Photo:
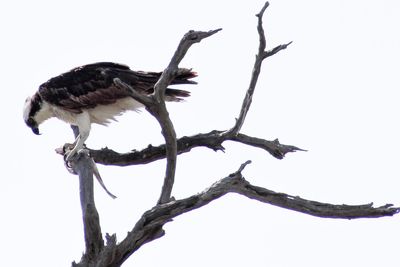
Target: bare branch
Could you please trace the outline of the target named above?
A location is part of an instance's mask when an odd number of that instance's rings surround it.
[[[373,207],[373,203],[358,205],[338,205],[325,203],[304,199],[300,197],[276,192],[265,188],[252,185],[243,177],[241,173],[250,160],[241,165],[237,171],[218,181],[202,192],[187,198],[156,206],[151,210],[146,212],[140,221],[141,223],[134,226],[137,228],[163,221],[165,223],[177,216],[181,214],[203,206],[227,193],[236,193],[261,202],[310,215],[323,218],[351,219],[362,218],[372,218],[388,216],[392,216],[400,212],[400,207],[395,207],[391,204],[387,204],[379,207]]]
[[[291,43],[292,45],[292,41],[286,44],[280,45],[279,45],[272,49],[264,52],[262,55],[263,59],[265,59],[266,58],[274,55],[280,51],[286,49]]]
[[[386,204],[386,205],[374,208],[373,203],[360,205],[338,205],[325,203],[304,199],[297,196],[293,196],[283,193],[278,193],[265,188],[252,185],[244,179],[240,179],[237,183],[234,184],[230,190],[230,192],[234,192],[259,201],[265,203],[291,210],[310,215],[323,218],[349,219],[366,218],[374,218],[386,216],[392,216],[400,212],[400,208],[396,207],[392,207],[392,204]]]
[[[94,163],[93,159],[89,155],[89,151],[86,149],[78,152],[77,156],[73,158],[71,162],[67,162],[65,159],[66,154],[65,153],[71,147],[67,144],[56,152],[64,156],[64,162],[66,167],[70,173],[78,175],[79,179],[80,198],[84,229],[85,251],[80,262],[85,265],[90,262],[94,261],[104,247],[104,243],[98,213],[95,205],[94,196],[93,175],[96,170],[93,169]],[[75,138],[79,135],[79,127],[71,125]],[[72,266],[78,266],[77,264],[73,263]]]
[[[132,230],[122,242],[116,245],[115,237],[111,238],[110,247],[108,244],[99,260],[103,263],[95,266],[120,266],[130,255],[136,251],[144,244],[160,237],[164,235],[163,226],[174,218],[184,213],[200,208],[221,197],[228,193],[236,193],[261,202],[314,216],[325,218],[347,219],[366,218],[373,218],[387,216],[392,216],[400,212],[400,208],[394,207],[390,204],[374,208],[372,204],[356,205],[337,205],[313,201],[270,190],[252,185],[244,179],[241,172],[250,161],[246,161],[237,171],[218,181],[202,192],[184,199],[169,202],[164,204],[158,205],[144,213]]]
[[[222,144],[226,141],[233,141],[263,149],[278,159],[283,159],[286,154],[290,152],[303,151],[307,151],[292,145],[286,145],[279,143],[278,139],[271,141],[266,140],[241,134],[234,136],[225,135],[223,131],[210,131],[212,132],[190,136],[185,136],[177,140],[177,155],[191,151],[191,149],[199,147],[205,147],[217,151],[226,151]],[[108,148],[97,150],[90,149],[90,154],[97,163],[108,165],[124,166],[145,164],[165,158],[166,152],[165,145],[154,146],[150,145],[148,147],[142,150],[125,153],[119,153]]]
[[[95,205],[93,183],[93,174],[92,161],[87,150],[78,152],[78,156],[71,161],[71,168],[79,175],[80,197],[83,220],[85,243],[86,250],[81,262],[90,262],[94,260],[103,249],[104,245],[99,219],[99,216]]]
[[[117,86],[132,91],[132,97],[145,105],[147,110],[157,119],[161,127],[166,144],[156,147],[151,146],[141,151],[134,151],[130,153],[120,154],[106,148],[101,150],[91,150],[90,154],[97,163],[122,166],[147,163],[162,158],[167,158],[167,166],[161,195],[157,205],[143,214],[141,218],[123,240],[117,245],[116,235],[106,235],[107,245],[105,246],[102,238],[98,215],[93,201],[93,167],[88,160],[88,155],[84,153],[79,153],[79,160],[71,162],[73,171],[79,174],[81,187],[81,201],[84,220],[86,251],[80,263],[73,266],[120,266],[124,261],[144,244],[164,236],[163,226],[174,218],[182,214],[201,207],[229,193],[236,193],[257,201],[306,214],[323,218],[351,219],[360,218],[372,218],[395,215],[400,212],[400,208],[394,207],[390,204],[375,208],[372,204],[358,205],[337,205],[309,200],[283,193],[278,193],[268,189],[250,184],[242,175],[242,171],[251,161],[246,162],[235,172],[219,180],[201,193],[176,201],[171,199],[171,194],[174,182],[177,154],[188,152],[193,148],[201,146],[210,148],[216,151],[225,149],[221,144],[226,141],[238,142],[266,150],[276,158],[282,159],[288,152],[305,151],[294,146],[280,144],[278,140],[270,141],[241,134],[240,131],[250,107],[263,60],[286,48],[291,42],[276,47],[268,51],[265,50],[266,42],[262,21],[262,16],[269,5],[268,1],[257,15],[258,19],[259,48],[254,65],[249,87],[244,98],[238,119],[233,127],[227,131],[217,131],[176,139],[176,134],[165,105],[164,96],[165,90],[177,73],[179,64],[192,44],[216,33],[221,29],[207,32],[189,31],[182,39],[168,66],[164,71],[156,85],[154,94],[150,97],[139,95],[128,85],[117,79],[114,81]]]
[[[173,80],[174,76],[171,71],[167,68],[163,73],[157,83],[155,92],[161,92],[162,96],[157,98],[158,93],[152,97],[144,96],[138,93],[129,85],[123,82],[119,79],[114,79],[115,84],[123,89],[130,91],[134,99],[144,104],[149,113],[155,117],[160,124],[166,144],[166,155],[167,161],[166,172],[160,198],[159,197],[158,203],[165,203],[170,200],[173,186],[176,168],[177,152],[176,135],[173,124],[169,117],[169,114],[166,107],[164,97],[163,95],[167,86]],[[163,79],[163,84],[158,82]]]
[[[170,83],[176,75],[178,70],[178,66],[179,64],[186,54],[188,50],[193,44],[197,43],[206,38],[209,37],[223,29],[217,29],[215,30],[211,30],[206,32],[200,31],[194,31],[192,30],[186,33],[181,40],[168,66],[164,71],[155,86],[155,91],[154,93],[156,101],[159,102],[163,99],[165,90]]]
[[[271,154],[274,157],[278,159],[283,159],[286,154],[290,152],[302,151],[306,151],[306,150],[296,147],[296,146],[280,144],[279,140],[277,139],[270,141],[259,138],[249,136],[240,133],[235,136],[233,136],[230,140],[239,142],[248,145],[260,148],[265,150]]]
[[[260,12],[256,15],[258,18],[258,23],[257,27],[259,38],[259,46],[257,55],[255,60],[251,77],[250,84],[246,92],[242,105],[239,116],[236,121],[235,125],[225,134],[232,136],[237,135],[242,127],[250,107],[258,79],[261,69],[262,63],[264,59],[275,54],[281,50],[285,49],[291,42],[290,43],[278,46],[273,49],[269,51],[265,51],[266,45],[266,40],[264,31],[263,26],[263,16],[265,11],[270,3],[266,2]]]
[[[178,65],[192,45],[199,42],[203,39],[209,37],[222,29],[218,29],[205,32],[199,31],[190,31],[183,36],[167,68],[163,72],[161,76],[155,85],[154,90],[154,94],[151,98],[138,93],[130,86],[119,79],[114,79],[115,85],[125,90],[129,90],[134,99],[145,105],[146,109],[157,119],[161,127],[166,144],[166,153],[167,163],[164,181],[161,192],[161,195],[158,201],[159,204],[170,201],[176,168],[177,154],[177,150],[176,135],[172,121],[170,119],[165,103],[164,95],[166,89],[171,82],[179,73]]]
[[[93,171],[93,173],[100,185],[109,196],[114,199],[117,198],[117,197],[110,192],[105,185],[103,181],[99,171],[96,165],[96,164],[92,158],[90,158],[90,165]],[[89,151],[87,151],[87,152],[89,156]]]
[[[169,202],[171,197],[174,181],[176,169],[177,155],[177,150],[176,135],[174,127],[172,122],[170,119],[169,114],[166,108],[164,100],[162,100],[156,107],[155,109],[149,108],[150,113],[157,119],[161,127],[162,131],[166,144],[166,156],[167,160],[166,171],[164,181],[162,188],[160,197],[158,201],[159,204],[165,203]]]
[[[131,91],[132,97],[145,105],[147,110],[157,119],[161,127],[166,143],[164,147],[164,155],[166,155],[167,161],[166,173],[161,195],[158,202],[159,206],[164,206],[163,204],[170,202],[175,173],[178,148],[175,131],[166,108],[164,98],[164,94],[167,87],[177,74],[179,64],[192,44],[199,42],[203,39],[214,34],[221,29],[207,32],[201,32],[189,31],[182,39],[177,49],[168,66],[164,71],[156,85],[153,97],[143,96],[137,93],[128,85],[116,78],[114,82],[117,86]],[[256,139],[238,134],[241,128],[249,108],[260,71],[262,62],[265,57],[265,38],[262,26],[262,15],[268,4],[267,2],[259,15],[259,24],[260,46],[254,67],[250,85],[243,103],[239,118],[233,128],[226,132],[212,131],[215,143],[212,149],[219,150],[223,149],[222,142],[226,140],[232,140],[249,144],[256,143],[256,146],[265,149],[276,157],[281,158],[289,151],[295,151],[296,147],[281,152],[278,148],[279,153],[269,151],[271,146],[264,140]],[[109,266],[111,259],[116,259],[113,265],[121,264],[125,259],[143,244],[163,235],[162,225],[168,221],[159,224],[155,224],[147,231],[144,230],[144,216],[136,225],[131,233],[129,233],[126,239],[116,246],[116,239],[108,239],[109,247],[103,250],[103,255],[112,255],[112,258],[107,257],[106,261]],[[212,201],[215,197],[223,195],[230,191],[213,192],[210,199],[204,196],[206,200],[201,203]],[[245,162],[235,174],[239,174],[249,162]],[[272,50],[275,53],[284,48]],[[185,150],[191,150],[190,146],[186,146]],[[275,142],[276,148],[280,142]],[[119,253],[114,250],[124,250]],[[213,186],[214,189],[221,188]],[[94,155],[93,150],[90,154]],[[116,249],[109,249],[113,247]]]
[[[263,7],[258,14],[256,14],[257,19],[258,17],[257,29],[259,37],[259,48],[258,55],[262,55],[264,53],[266,46],[266,40],[264,31],[263,26],[263,17],[264,13],[269,6],[269,2],[267,0],[264,5]]]
[[[165,203],[169,201],[171,196],[176,168],[177,153],[176,134],[171,120],[165,104],[164,95],[166,88],[175,76],[170,73],[172,73],[168,68],[163,73],[156,85],[155,92],[161,92],[161,96],[157,97],[158,93],[153,97],[144,96],[135,91],[131,86],[123,82],[119,79],[114,79],[115,84],[123,89],[130,91],[134,99],[144,104],[149,113],[155,117],[160,124],[166,144],[166,157],[167,159],[166,172],[160,198],[159,197],[158,203]],[[158,82],[163,79],[163,84]]]
[[[167,87],[179,72],[178,66],[188,50],[193,44],[199,42],[203,39],[209,37],[222,29],[218,29],[207,32],[197,31],[190,31],[184,35],[167,68],[165,69],[160,78],[155,85],[154,92],[154,97],[153,99],[156,105],[146,105],[147,110],[157,119],[162,129],[162,133],[166,143],[166,155],[167,161],[166,172],[160,198],[158,202],[160,204],[170,202],[175,175],[177,158],[177,151],[176,134],[171,120],[165,104],[164,95]]]

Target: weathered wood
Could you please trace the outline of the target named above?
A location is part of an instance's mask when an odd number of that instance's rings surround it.
[[[240,133],[235,136],[224,134],[228,131],[217,131],[216,130],[206,133],[198,134],[191,136],[185,136],[177,139],[177,155],[189,152],[194,148],[205,147],[213,150],[214,151],[225,151],[223,143],[227,141],[232,141],[255,147],[261,148],[269,153],[274,157],[278,159],[283,159],[287,153],[299,151],[307,151],[295,146],[282,144],[276,139],[272,141],[266,140],[261,138],[253,137]],[[90,149],[90,154],[97,163],[107,165],[124,166],[146,164],[157,160],[164,159],[166,154],[166,149],[164,143],[163,145],[155,146],[150,145],[147,147],[139,151],[134,150],[126,153],[120,153],[108,148],[103,148],[99,150]]]
[[[94,203],[93,186],[93,165],[87,150],[83,150],[67,167],[79,175],[82,212],[83,218],[86,250],[79,264],[73,263],[74,266],[118,267],[144,244],[164,236],[163,226],[174,218],[184,213],[200,208],[229,193],[236,193],[264,203],[318,217],[325,218],[353,219],[360,218],[376,218],[386,216],[392,216],[400,212],[400,208],[388,204],[380,207],[375,207],[371,204],[357,205],[338,205],[309,200],[283,193],[278,193],[268,189],[250,184],[242,175],[242,171],[249,162],[243,163],[237,171],[218,181],[200,193],[183,199],[175,200],[171,199],[171,193],[174,181],[177,154],[188,152],[193,148],[201,146],[210,148],[216,151],[224,149],[223,142],[229,140],[264,149],[276,158],[282,159],[287,153],[302,150],[296,147],[280,144],[278,140],[270,141],[245,135],[240,132],[251,104],[252,98],[257,82],[263,60],[286,48],[290,43],[278,46],[270,50],[265,50],[266,44],[262,20],[263,15],[269,4],[267,1],[261,10],[257,15],[258,19],[259,47],[252,73],[251,80],[241,107],[239,117],[233,127],[226,131],[212,131],[208,133],[177,139],[163,99],[163,93],[177,70],[178,65],[192,44],[219,31],[200,32],[190,31],[184,36],[167,68],[156,85],[155,92],[153,96],[143,98],[133,93],[132,97],[144,104],[149,112],[157,119],[162,129],[166,144],[156,147],[151,146],[141,151],[134,151],[130,153],[120,154],[109,149],[95,150],[90,150],[91,156],[99,163],[123,166],[137,164],[145,164],[161,158],[167,158],[167,164],[163,188],[160,198],[156,206],[145,212],[132,229],[122,241],[118,244],[115,235],[106,235],[107,245],[104,244],[97,211]],[[115,85],[125,87],[129,90],[129,86],[117,80]]]
[[[80,198],[84,230],[85,250],[79,265],[73,264],[75,266],[90,266],[91,263],[96,261],[97,257],[104,247],[104,242],[102,237],[102,233],[100,225],[99,215],[96,208],[94,197],[94,192],[93,177],[94,173],[93,166],[93,160],[90,158],[88,150],[84,149],[85,150],[79,151],[77,155],[73,157],[72,161],[66,163],[67,167],[71,168],[72,172],[78,175],[79,179]],[[78,127],[72,126],[75,137],[79,134]]]

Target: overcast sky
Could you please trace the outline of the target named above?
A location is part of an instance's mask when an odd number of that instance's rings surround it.
[[[83,233],[77,177],[66,172],[61,158],[53,150],[74,138],[69,126],[55,119],[47,121],[41,128],[42,136],[34,136],[22,121],[22,108],[25,98],[35,92],[40,84],[52,77],[79,65],[101,61],[110,61],[128,64],[132,69],[160,71],[165,68],[183,34],[191,29],[204,30],[223,28],[221,32],[193,46],[181,64],[198,72],[198,85],[183,87],[193,93],[186,103],[168,105],[178,136],[229,128],[238,114],[243,96],[248,85],[258,42],[255,15],[263,5],[264,1],[46,1],[4,1],[0,3],[1,60],[0,67],[2,81],[1,90],[2,138],[0,199],[1,261],[3,266],[69,266],[73,260],[79,261],[84,249]],[[265,62],[243,133],[300,147],[309,151],[290,154],[281,162],[261,150],[234,143],[225,143],[226,153],[200,148],[178,158],[178,167],[173,196],[183,198],[204,190],[217,180],[237,170],[242,162],[253,160],[243,173],[252,184],[313,200],[338,204],[392,203],[400,206],[399,121],[400,3],[396,1],[315,1],[273,0],[265,15],[265,28],[269,47],[293,41],[291,46]],[[124,266],[299,266],[399,266],[400,217],[375,219],[345,220],[321,219],[260,203],[232,193],[202,208],[179,217],[165,226],[166,236],[144,246],[128,260]],[[145,166],[119,167],[99,166],[104,182],[118,198],[112,201],[96,183],[96,202],[104,233],[115,233],[120,241],[144,212],[156,204],[162,183],[165,161],[159,161]],[[146,112],[136,113],[130,112],[108,127],[94,126],[86,145],[92,148],[108,147],[122,152],[162,143],[159,126]]]

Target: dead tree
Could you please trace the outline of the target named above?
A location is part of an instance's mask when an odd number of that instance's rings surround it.
[[[269,141],[264,139],[246,135],[240,132],[250,107],[263,61],[288,47],[291,42],[266,50],[266,41],[262,21],[264,13],[269,5],[267,1],[257,16],[258,20],[257,29],[259,37],[259,46],[251,76],[251,80],[243,101],[238,118],[232,128],[222,131],[218,130],[184,137],[177,139],[173,124],[169,116],[164,99],[165,90],[174,77],[179,74],[179,64],[193,43],[197,43],[221,30],[201,31],[190,31],[183,36],[174,55],[156,85],[154,94],[148,97],[138,94],[128,85],[119,80],[114,81],[116,85],[131,91],[133,98],[144,104],[148,112],[154,116],[160,124],[166,144],[158,146],[150,146],[142,150],[122,154],[107,148],[99,150],[87,149],[80,152],[78,157],[72,161],[68,168],[79,176],[80,186],[80,196],[83,218],[85,242],[85,251],[79,263],[73,262],[72,266],[120,266],[136,251],[144,244],[164,236],[163,226],[174,218],[182,214],[201,207],[229,193],[236,193],[258,201],[291,210],[323,218],[353,219],[358,218],[373,218],[396,215],[400,209],[390,204],[379,207],[373,207],[373,203],[361,205],[336,205],[309,200],[283,193],[279,193],[250,184],[242,175],[242,171],[250,161],[243,163],[237,170],[216,182],[202,192],[182,199],[175,200],[172,196],[174,181],[177,155],[188,152],[197,147],[205,147],[217,151],[224,150],[223,143],[228,140],[263,149],[278,159],[283,159],[287,153],[303,150],[295,146],[282,144],[277,140]],[[145,212],[122,241],[117,242],[116,235],[105,234],[105,243],[99,221],[99,215],[96,209],[93,191],[93,175],[99,176],[95,163],[107,165],[126,166],[150,163],[165,157],[167,161],[164,181],[158,202],[152,208]]]

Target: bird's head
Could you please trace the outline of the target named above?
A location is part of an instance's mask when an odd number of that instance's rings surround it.
[[[39,130],[38,126],[42,121],[39,120],[40,111],[41,111],[43,102],[41,98],[38,94],[36,94],[31,97],[28,97],[25,101],[23,113],[23,117],[25,122],[28,127],[30,127],[34,134],[39,135]]]

